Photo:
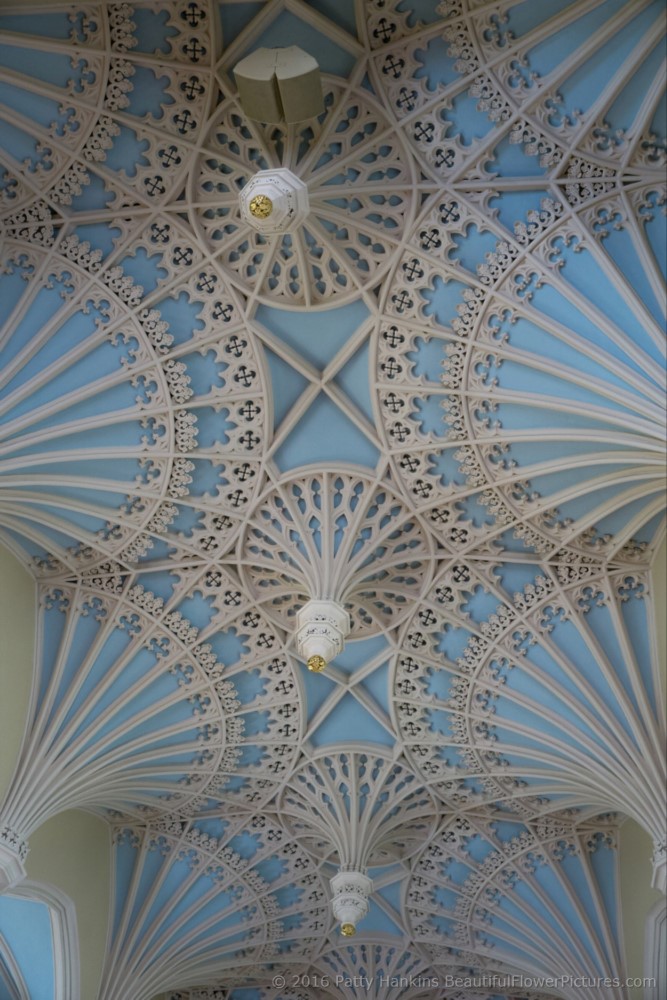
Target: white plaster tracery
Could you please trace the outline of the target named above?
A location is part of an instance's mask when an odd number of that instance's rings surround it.
[[[454,794],[461,806],[470,807],[502,796],[526,817],[554,799],[564,806],[595,806],[604,811],[620,810],[635,817],[655,840],[654,877],[658,886],[664,877],[662,802],[665,720],[660,698],[659,670],[654,651],[646,664],[632,654],[627,634],[627,601],[644,601],[649,582],[642,574],[611,573],[591,568],[577,580],[553,570],[537,578],[509,602],[492,574],[454,564],[436,582],[430,597],[406,627],[404,644],[410,651],[398,656],[394,695],[398,722],[415,765],[449,804]],[[498,601],[495,611],[477,626],[465,612],[477,589],[484,588]],[[445,637],[459,622],[465,641],[461,655],[454,660],[438,652]],[[579,636],[586,654],[569,652],[561,637],[564,630]],[[438,670],[451,681],[447,698],[432,693]],[[618,674],[614,644],[624,651],[626,676]],[[550,693],[536,712],[535,685],[543,686]],[[446,728],[433,726],[437,713],[447,715]],[[627,724],[620,730],[617,721],[620,705]],[[516,716],[503,707],[511,702],[522,712]],[[594,621],[596,609],[604,609],[605,617]],[[631,764],[642,759],[641,775]],[[530,657],[531,646],[539,652],[539,660]],[[582,655],[590,658],[585,672]],[[466,780],[475,774],[475,788]],[[464,764],[467,778],[459,775]]]
[[[299,609],[307,600],[330,600],[343,605],[352,617],[352,637],[373,635],[400,622],[409,609],[410,602],[432,573],[433,555],[432,540],[388,483],[376,481],[354,468],[324,469],[320,468],[293,474],[268,490],[252,513],[238,548],[238,561],[244,581],[256,600],[276,622],[292,632]]]
[[[373,884],[368,872],[368,867],[405,861],[433,833],[438,813],[434,797],[415,782],[415,777],[398,762],[378,755],[372,747],[325,754],[297,770],[283,795],[280,808],[283,821],[297,839],[307,847],[310,853],[334,862],[338,870],[330,881],[332,908],[343,935],[349,937],[356,933],[358,924],[367,915]]]
[[[106,815],[114,827],[115,913],[99,1000],[307,1000],[372,996],[380,1000],[543,1000],[536,990],[377,988],[380,974],[626,975],[616,893],[616,812],[633,816],[654,838],[654,885],[665,885],[664,710],[648,568],[664,536],[664,265],[658,229],[665,211],[663,5],[654,0],[553,0],[545,13],[529,0],[356,0],[347,4],[193,0],[0,6],[0,538],[39,579],[40,629],[32,704],[20,760],[0,812],[0,889],[21,881],[30,833],[55,812],[81,806]],[[244,54],[281,32],[322,49],[325,111],[298,125],[262,125],[243,116],[231,71]],[[299,616],[310,601],[336,602],[351,624],[345,666],[312,677],[295,661]],[[305,196],[285,232],[264,232],[241,207],[267,171],[290,170]],[[329,881],[336,868],[373,875],[371,908],[352,943],[333,927]],[[559,991],[574,1000],[627,1000],[628,991],[591,987]],[[328,441],[304,444],[318,399],[326,402]],[[329,986],[271,987],[273,975],[329,976]],[[350,705],[361,720],[355,742],[344,742]],[[346,980],[371,977],[366,993]]]
[[[222,103],[211,123],[189,193],[193,225],[230,280],[246,293],[274,303],[308,308],[350,300],[382,279],[404,232],[411,224],[415,207],[414,199],[407,191],[414,179],[414,166],[402,139],[372,96],[358,84],[353,90],[343,79],[323,79],[325,111],[318,118],[296,126],[264,125],[246,118],[235,96]],[[252,179],[260,172],[287,169],[306,189],[308,210],[299,211],[298,225],[291,224],[286,235],[273,234],[270,215],[263,224],[251,221],[239,204],[239,190],[259,182]],[[351,197],[351,181],[356,187]]]
[[[85,806],[143,816],[176,808],[195,811],[218,798],[252,805],[271,796],[298,750],[294,738],[301,727],[298,691],[293,665],[274,631],[252,606],[228,571],[204,572],[198,571],[183,592],[204,593],[219,611],[212,625],[201,632],[177,608],[178,600],[167,603],[123,573],[75,585],[42,588],[40,638],[37,658],[42,694],[33,704],[31,723],[22,751],[16,778],[5,795],[0,843],[8,880],[19,879],[30,832],[49,816],[68,808]],[[222,621],[230,634],[244,637],[236,664],[224,666],[206,639],[216,634]],[[232,677],[250,671],[263,678],[258,690],[240,695]],[[262,729],[247,734],[247,722],[258,710],[266,718]],[[99,672],[111,647],[120,643],[118,662]],[[48,648],[57,631],[61,637],[57,651]],[[244,762],[245,747],[253,747],[252,763]],[[84,630],[89,646],[80,647],[80,630]],[[163,763],[166,747],[171,763]]]
[[[222,837],[215,837],[187,821],[170,816],[148,827],[116,828],[115,839],[133,859],[129,882],[116,902],[124,914],[110,948],[99,996],[105,1000],[125,997],[130,988],[138,1000],[147,1000],[166,988],[205,980],[208,975],[228,976],[238,983],[271,961],[301,963],[321,939],[329,922],[322,879],[312,870],[305,855],[287,837],[285,831],[265,816],[244,814],[221,821]],[[146,869],[153,870],[151,896],[153,903],[168,882],[175,867],[188,870],[171,905],[181,904],[181,915],[173,924],[164,908],[134,910]],[[209,913],[211,902],[217,898],[224,902],[216,919],[206,920],[205,929],[190,926],[199,911]],[[263,863],[280,861],[280,876],[267,879],[261,874]],[[240,857],[233,847],[251,838],[255,850],[250,857]],[[229,915],[239,913],[241,927],[229,926]],[[292,891],[295,902],[285,902]]]
[[[567,817],[520,830],[517,826],[515,836],[501,835],[502,819],[468,817],[446,822],[415,865],[407,903],[415,939],[422,943],[437,970],[464,961],[467,953],[491,958],[497,970],[511,976],[518,960],[528,975],[572,976],[573,982],[559,986],[566,997],[602,997],[607,989],[624,996],[625,986],[602,987],[590,974],[590,967],[612,968],[622,961],[615,933],[605,916],[602,898],[604,882],[591,863],[594,854],[613,847],[614,828],[605,824],[575,827]],[[551,884],[559,884],[571,907],[569,920],[559,913],[552,924],[544,918],[551,905],[544,889],[544,875]],[[572,860],[588,872],[584,898],[579,897],[571,879]],[[470,869],[470,853],[484,844],[487,848],[482,864]],[[444,892],[449,896],[448,905],[439,909],[435,902]],[[447,872],[459,866],[454,880]],[[588,938],[582,949],[582,933]],[[512,889],[523,889],[511,897]]]
[[[289,787],[283,791],[279,811],[290,832],[314,855],[331,861],[342,868],[365,869],[370,866],[380,866],[406,860],[430,837],[439,810],[433,795],[422,787],[411,772],[400,762],[378,753],[374,747],[360,745],[320,754],[298,768]]]

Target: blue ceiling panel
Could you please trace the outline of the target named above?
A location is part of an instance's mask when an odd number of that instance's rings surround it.
[[[111,921],[98,1000],[402,1000],[406,989],[382,977],[427,977],[405,988],[422,1000],[449,974],[628,977],[617,838],[627,816],[653,841],[653,885],[664,888],[664,739],[654,563],[665,537],[665,189],[664,4],[657,0],[450,0],[178,0],[80,3],[4,3],[0,15],[0,538],[36,581],[37,617],[33,690],[16,767],[0,805],[0,885],[22,881],[31,833],[60,811],[90,809],[113,829]],[[0,895],[0,1000],[68,1000],[76,992],[55,910],[28,896]],[[236,87],[234,67],[257,48],[295,46],[315,57],[322,71],[322,110],[309,119],[289,123],[252,120]],[[492,979],[459,987],[470,1000],[529,1000],[540,991]],[[344,936],[346,896],[357,924],[356,939]],[[376,883],[365,910],[367,867]],[[345,890],[328,881],[343,868]]]

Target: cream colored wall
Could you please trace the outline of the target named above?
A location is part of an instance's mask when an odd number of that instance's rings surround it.
[[[627,972],[630,977],[644,977],[644,952],[646,919],[649,912],[662,896],[660,892],[651,888],[652,868],[651,864],[652,844],[650,836],[633,820],[627,820],[621,827],[619,862],[620,866],[621,896],[623,925],[626,950],[626,964]],[[641,989],[629,990],[630,996],[639,1000],[644,995]]]
[[[32,834],[26,868],[28,878],[49,883],[58,887],[72,900],[76,908],[80,958],[81,1000],[93,1000],[97,995],[105,953],[110,893],[110,827],[102,819],[79,810],[72,810],[53,817]]]
[[[69,811],[53,818],[32,834],[26,868],[28,878],[55,885],[71,899],[76,906],[81,966],[81,1000],[92,1000],[96,995],[105,951],[110,887],[110,860],[109,827],[103,820],[81,811]],[[19,753],[28,713],[32,680],[36,610],[35,581],[9,551],[0,544],[0,802],[11,780]]]
[[[653,907],[663,895],[650,887],[652,874],[651,867],[652,842],[648,834],[634,821],[628,819],[621,828],[620,851],[621,900],[628,976],[641,978],[644,974],[644,950],[646,917]],[[667,598],[667,538],[657,553],[652,569],[652,590],[656,615],[657,644],[663,682],[663,699],[667,690],[667,622],[666,618]],[[642,997],[642,989],[637,989],[629,993],[638,1000]]]
[[[35,631],[35,582],[22,565],[4,546],[0,545],[0,789],[1,803],[14,771],[22,740],[28,712],[32,678]]]
[[[663,682],[663,699],[667,694],[667,539],[666,537],[655,557],[652,567],[652,588],[656,618],[656,625],[658,652]]]

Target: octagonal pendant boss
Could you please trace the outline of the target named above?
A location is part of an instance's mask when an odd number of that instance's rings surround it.
[[[241,215],[256,231],[268,235],[290,232],[299,226],[307,217],[309,210],[309,199],[307,186],[286,167],[259,171],[244,187],[239,194]]]

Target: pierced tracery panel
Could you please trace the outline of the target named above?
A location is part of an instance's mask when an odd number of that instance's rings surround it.
[[[593,566],[577,575],[569,566],[537,571],[535,566],[507,563],[493,569],[454,564],[444,570],[406,629],[394,681],[395,708],[401,733],[413,763],[447,800],[468,806],[496,798],[525,816],[550,809],[576,806],[621,811],[632,816],[654,838],[656,879],[664,878],[664,760],[661,751],[665,734],[657,651],[650,641],[655,613],[649,602],[649,579],[639,573],[609,573]]]
[[[199,830],[226,843],[218,803],[261,804],[278,792],[294,765],[302,728],[298,681],[273,621],[292,632],[295,612],[331,570],[364,637],[413,617],[404,631],[392,696],[409,759],[429,787],[459,812],[501,800],[500,826],[459,818],[461,868],[438,869],[442,856],[423,856],[412,886],[437,883],[416,934],[441,969],[536,968],[570,968],[614,968],[614,901],[600,900],[600,886],[611,885],[604,829],[594,851],[564,825],[540,828],[518,876],[505,865],[493,886],[493,857],[514,855],[510,813],[526,819],[559,806],[622,807],[652,829],[661,861],[656,668],[644,639],[653,629],[642,576],[627,566],[648,560],[662,533],[662,275],[665,271],[661,3],[553,0],[547,7],[525,0],[453,0],[440,4],[377,0],[355,5],[370,66],[358,61],[350,81],[328,77],[326,115],[303,129],[264,128],[245,121],[231,96],[213,113],[214,4],[82,3],[28,13],[24,4],[0,11],[0,138],[12,137],[0,159],[0,241],[11,256],[0,295],[8,311],[11,420],[0,467],[12,506],[0,505],[3,539],[28,549],[39,572],[58,576],[58,586],[138,614],[150,644],[125,661],[100,639],[84,661],[58,653],[57,715],[45,729],[67,761],[48,808],[91,790],[95,752],[122,753],[104,727],[106,681],[87,694],[85,677],[104,670],[129,681],[153,655],[132,702],[152,735],[165,733],[153,711],[170,698],[188,713],[195,676],[200,700],[233,683],[238,707],[225,704],[225,723],[244,722],[243,740],[228,753],[218,732],[203,735],[222,757],[210,780],[157,745],[151,784],[178,796],[167,803],[204,817]],[[283,479],[258,502],[266,440],[264,379],[239,293],[286,307],[334,306],[378,289],[384,316],[377,332],[377,389],[386,449],[415,517],[394,490],[353,469]],[[180,948],[190,979],[236,1000],[234,984],[265,981],[286,942],[312,904],[306,888],[280,928],[257,929],[284,887],[267,843],[250,888],[214,888],[201,844],[178,818],[168,847],[147,833],[131,887],[119,877],[118,912],[127,936],[114,942],[105,989],[110,997],[149,996],[178,982],[160,949]],[[239,225],[236,190],[260,166],[289,164],[309,185],[312,214],[294,235],[263,241]],[[376,955],[363,943],[326,960],[338,972],[372,965]],[[249,515],[241,559],[252,598],[222,563]],[[131,811],[164,806],[127,799],[127,786],[99,783],[99,796]],[[289,16],[322,29],[321,7],[290,0]],[[106,628],[77,610],[61,634]],[[237,51],[258,38],[266,6],[238,37]],[[432,588],[433,534],[448,562]],[[207,903],[228,907],[226,918],[194,910],[201,887]],[[182,686],[146,708],[140,698],[178,680]],[[323,950],[318,931],[297,955],[300,964]],[[580,952],[570,908],[587,919]],[[171,674],[177,646],[194,670]],[[343,23],[354,5],[341,3],[330,16]],[[187,964],[209,930],[216,941]],[[73,733],[67,704],[86,729]],[[232,929],[250,934],[246,955]],[[187,729],[186,752],[202,752]],[[3,843],[21,835],[5,825]],[[128,686],[110,707],[128,703]],[[386,968],[389,944],[374,967]],[[48,748],[34,740],[36,761]]]
[[[253,344],[244,330],[241,305],[203,255],[186,226],[162,216],[147,224],[118,223],[122,237],[117,248],[107,246],[98,229],[58,227],[45,211],[31,229],[21,220],[25,212],[6,220],[5,261],[0,278],[2,301],[2,402],[0,406],[0,518],[5,539],[41,573],[63,572],[112,556],[131,566],[165,558],[175,559],[219,553],[230,547],[244,511],[262,482],[260,462],[266,431],[263,373]]]
[[[308,307],[345,302],[378,283],[390,266],[406,229],[410,228],[415,206],[411,186],[415,167],[402,139],[368,90],[348,86],[344,81],[329,77],[324,82],[325,110],[321,116],[301,126],[262,125],[246,119],[235,97],[224,101],[214,118],[189,189],[192,222],[231,281],[246,293],[273,304]],[[310,205],[308,218],[288,233],[269,236],[256,232],[239,213],[239,192],[258,170],[286,167],[307,186]]]
[[[288,960],[298,965],[320,944],[329,922],[324,884],[304,854],[277,824],[263,816],[227,817],[201,826],[171,817],[147,827],[117,827],[114,838],[116,880],[113,897],[114,926],[98,1000],[149,1000],[164,990],[193,986],[217,975],[242,981],[246,974],[269,976],[268,965]],[[148,889],[147,906],[135,906]]]
[[[317,968],[326,976],[331,988],[324,994],[349,1000],[366,997],[376,1000],[420,1000],[439,995],[439,983],[434,971],[426,961],[412,951],[405,949],[402,942],[392,941],[387,937],[375,941],[369,940],[356,943],[341,943],[335,948],[327,951],[318,959]]]
[[[524,220],[512,222],[512,205],[501,196],[495,219],[484,212],[492,193],[469,192],[433,199],[423,213],[390,288],[377,335],[377,385],[386,440],[399,476],[418,510],[447,503],[454,513],[442,535],[460,549],[512,550],[550,558],[568,551],[622,562],[647,560],[664,533],[664,303],[658,292],[664,253],[656,222],[665,198],[655,185],[638,182],[570,213],[562,201],[544,197]]]
[[[430,792],[421,786],[418,778],[402,764],[381,755],[371,748],[360,747],[328,752],[300,766],[294,773],[280,800],[280,813],[287,828],[313,855],[331,860],[337,865],[362,871],[368,866],[386,865],[406,859],[428,839],[433,830],[437,815],[436,802]]]
[[[272,796],[297,754],[301,718],[299,692],[292,662],[275,631],[252,605],[231,573],[196,570],[168,581],[176,596],[164,599],[143,586],[150,578],[132,576],[109,564],[78,585],[65,582],[41,589],[36,700],[21,758],[0,813],[0,841],[24,860],[29,833],[54,813],[83,806],[141,816],[167,811],[208,812],[220,801],[253,807]]]
[[[352,636],[372,635],[401,621],[431,575],[433,554],[431,538],[390,486],[352,469],[342,467],[337,470],[308,471],[290,476],[266,492],[254,511],[239,545],[238,559],[243,577],[259,605],[288,631],[294,631],[296,611],[309,599],[334,600],[346,606],[352,617]]]
[[[3,57],[0,72],[0,212],[11,211],[42,195],[61,213],[92,212],[106,218],[110,209],[119,213],[131,206],[151,208],[177,195],[186,175],[191,148],[214,94],[211,71],[213,6],[206,0],[178,0],[158,8],[149,3],[87,3],[53,5],[46,11],[21,4],[3,6],[0,23]]]
[[[664,84],[661,41],[666,31],[661,3],[633,4],[618,0],[604,4],[591,0],[574,5],[564,0],[545,11],[526,0],[509,0],[478,12],[478,4],[462,1],[437,5],[441,18],[435,23],[421,26],[402,4],[367,3],[368,43],[373,52],[373,79],[421,163],[431,175],[446,183],[503,177],[526,178],[549,174],[587,183],[592,174],[606,175],[629,166],[655,172],[664,161],[664,125],[659,104]]]
[[[606,823],[575,828],[559,819],[549,819],[534,827],[514,823],[500,815],[496,818],[468,817],[447,821],[416,863],[407,896],[407,909],[414,938],[441,974],[478,956],[492,960],[497,974],[521,973],[526,977],[525,988],[541,989],[544,975],[558,978],[556,988],[563,997],[599,999],[603,992],[620,999],[628,996],[624,985],[601,985],[605,978],[625,983],[617,903],[613,891],[618,877],[614,826]]]

